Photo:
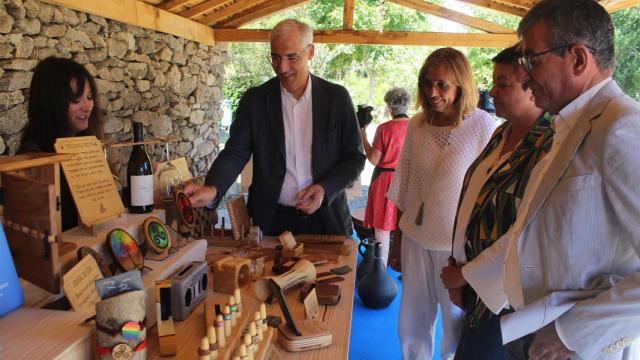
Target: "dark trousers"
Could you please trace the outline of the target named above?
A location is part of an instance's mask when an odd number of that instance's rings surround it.
[[[509,359],[507,351],[505,347],[502,343],[502,339],[500,325],[500,316],[493,316],[475,327],[470,327],[466,320],[462,331],[461,338],[457,348],[454,360],[505,360]]]
[[[265,235],[279,235],[285,231],[291,231],[292,234],[326,234],[326,230],[319,210],[308,216],[298,212],[295,207],[290,207],[282,205],[278,205],[272,222],[270,233]]]
[[[507,350],[502,343],[502,337],[500,325],[500,316],[509,312],[504,310],[500,315],[483,316],[482,320],[477,322],[475,326],[471,327],[467,317],[474,309],[477,296],[468,285],[464,290],[464,294],[463,301],[466,314],[460,340],[456,352],[454,360],[505,360],[509,359]]]

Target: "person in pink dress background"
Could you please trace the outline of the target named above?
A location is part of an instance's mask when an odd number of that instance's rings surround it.
[[[373,143],[369,143],[366,132],[366,126],[361,129],[361,136],[368,161],[375,166],[369,188],[364,220],[364,227],[375,229],[375,238],[382,243],[382,255],[386,265],[388,257],[391,231],[395,230],[396,222],[396,207],[386,196],[389,187],[394,177],[394,172],[402,150],[409,120],[406,112],[411,96],[405,88],[397,87],[389,90],[385,95],[384,100],[392,119],[378,126],[374,138]]]

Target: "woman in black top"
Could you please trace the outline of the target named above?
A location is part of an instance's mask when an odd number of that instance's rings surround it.
[[[54,145],[56,138],[93,135],[101,139],[102,133],[101,111],[96,98],[97,91],[94,79],[82,65],[70,59],[53,57],[48,57],[37,64],[35,68],[29,91],[28,115],[28,122],[23,132],[21,143],[17,153],[40,152],[55,152]],[[77,212],[64,175],[61,180],[62,225],[63,231],[78,225]]]

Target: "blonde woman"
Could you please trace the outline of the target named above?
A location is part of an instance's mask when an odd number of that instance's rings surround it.
[[[454,354],[462,325],[462,310],[453,305],[439,277],[440,269],[446,266],[451,247],[452,230],[463,179],[467,169],[485,146],[496,126],[495,122],[489,114],[477,108],[478,94],[469,63],[462,53],[452,48],[440,48],[428,56],[419,72],[417,98],[417,107],[421,110],[411,118],[399,163],[388,194],[389,199],[395,203],[398,209],[399,226],[402,233],[401,259],[403,270],[403,289],[399,323],[399,331],[403,359],[433,359],[435,326],[439,304],[442,312],[443,334],[440,355],[440,359],[448,359]]]

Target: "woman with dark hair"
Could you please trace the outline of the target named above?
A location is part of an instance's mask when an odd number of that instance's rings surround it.
[[[100,117],[100,109],[95,95],[97,91],[94,79],[82,65],[70,59],[49,57],[36,64],[29,91],[28,115],[28,122],[23,132],[21,144],[17,153],[42,152],[55,152],[54,145],[56,138],[93,135],[102,138],[102,125]],[[62,231],[77,226],[77,211],[64,176],[61,176]]]
[[[365,212],[364,226],[368,228],[374,228],[376,239],[382,244],[382,256],[386,265],[388,259],[390,236],[391,231],[395,229],[396,221],[396,208],[393,202],[386,198],[386,194],[393,179],[395,168],[398,162],[406,133],[408,122],[407,110],[410,100],[410,94],[403,88],[397,87],[389,90],[385,95],[384,100],[392,119],[377,127],[374,138],[373,143],[369,143],[366,132],[366,127],[361,127],[361,136],[368,161],[375,166],[371,179]]]

